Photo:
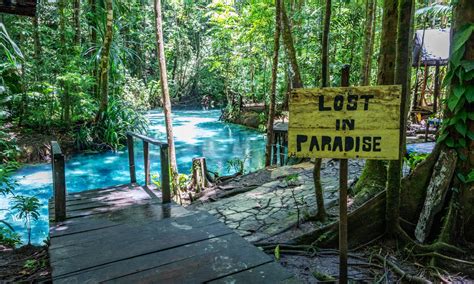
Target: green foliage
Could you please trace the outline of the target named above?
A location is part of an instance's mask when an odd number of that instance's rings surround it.
[[[10,227],[2,223],[0,223],[0,245],[3,245],[9,247],[14,247],[20,244],[21,244],[21,239],[19,235]]]
[[[28,235],[28,244],[30,244],[31,238],[31,221],[37,221],[40,215],[39,213],[40,203],[37,197],[33,196],[23,196],[13,196],[14,204],[12,210],[17,212],[17,217],[24,220],[27,229]]]
[[[277,261],[280,260],[280,245],[277,245],[274,250],[274,254],[275,258]]]
[[[118,99],[112,99],[109,103],[107,108],[100,118],[98,124],[93,126],[95,135],[98,141],[102,141],[109,147],[114,150],[117,149],[126,142],[126,131],[145,132],[148,122],[143,114],[131,107],[129,103]]]
[[[248,157],[246,157],[243,159],[241,159],[237,157],[236,157],[226,161],[226,170],[229,171],[233,170],[234,172],[242,174],[244,173],[244,164]]]
[[[415,153],[410,153],[408,158],[405,158],[405,161],[410,169],[411,170],[412,170],[421,162],[426,159],[429,155],[430,154],[420,154],[413,152]]]
[[[451,148],[462,149],[466,147],[474,138],[474,133],[468,127],[468,121],[474,121],[474,116],[469,110],[468,105],[474,103],[474,87],[468,82],[474,78],[474,68],[472,62],[467,61],[462,59],[465,53],[466,43],[474,31],[474,22],[461,27],[454,35],[450,60],[449,70],[442,85],[451,87],[451,92],[447,99],[448,113],[447,117],[444,121],[437,142],[442,143]],[[456,174],[461,181],[466,182],[470,180],[463,173],[459,172]],[[462,151],[457,151],[461,160],[465,160],[466,158]]]

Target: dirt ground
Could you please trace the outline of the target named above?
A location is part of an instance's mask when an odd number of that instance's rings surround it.
[[[51,282],[48,250],[46,246],[27,246],[29,245],[14,249],[4,247],[0,247],[0,282],[13,283],[23,282],[22,283],[28,282],[39,283]]]

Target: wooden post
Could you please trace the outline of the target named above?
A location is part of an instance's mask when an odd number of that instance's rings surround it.
[[[348,277],[347,252],[348,254],[348,245],[347,212],[347,194],[348,172],[348,159],[340,159],[340,185],[339,206],[340,214],[339,227],[339,251],[340,255],[339,272],[339,283],[347,283]],[[341,80],[341,86],[345,87],[349,86],[350,65],[344,65],[342,69]]]
[[[161,176],[162,176],[161,182],[162,188],[162,202],[165,203],[170,203],[171,201],[170,179],[169,155],[168,150],[168,144],[160,145],[161,172]]]
[[[134,155],[134,149],[133,136],[132,136],[129,134],[127,134],[127,142],[129,161],[130,181],[132,183],[136,183],[136,173]]]
[[[149,148],[149,144],[147,141],[143,141],[144,162],[145,180],[145,186],[148,186],[150,183],[150,167]]]
[[[438,109],[438,101],[440,93],[440,63],[438,60],[436,63],[435,71],[434,88],[433,107],[433,113],[436,114]]]
[[[277,165],[277,145],[276,147],[278,137],[276,132],[274,130],[273,134],[272,147],[272,165]]]
[[[283,133],[280,133],[279,136],[279,144],[280,160],[280,166],[283,166],[284,164],[284,137]]]
[[[52,161],[53,186],[54,194],[54,222],[64,221],[66,218],[66,195],[65,172],[65,160],[59,145],[56,141],[51,141]]]

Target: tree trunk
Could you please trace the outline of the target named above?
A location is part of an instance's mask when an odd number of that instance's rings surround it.
[[[329,68],[329,34],[330,30],[331,12],[331,0],[326,0],[324,23],[322,37],[322,56],[321,60],[322,66],[322,87],[330,87]]]
[[[81,29],[80,24],[81,0],[74,0],[73,5],[73,11],[74,31],[74,43],[77,47],[78,46],[81,44]]]
[[[163,99],[163,110],[164,110],[167,138],[169,149],[170,168],[172,175],[172,180],[175,181],[177,177],[177,164],[176,159],[174,142],[172,121],[171,104],[168,85],[167,74],[166,62],[164,48],[164,44],[162,28],[162,22],[161,5],[160,0],[154,0],[154,5],[156,30],[157,50],[157,55],[159,60],[160,74],[160,80]],[[172,186],[175,187],[176,183]]]
[[[66,39],[65,20],[64,10],[65,8],[65,0],[59,0],[58,2],[59,22],[60,44],[61,44],[62,53],[59,57],[64,60],[65,54],[67,54],[66,47]]]
[[[360,82],[361,85],[368,85],[370,84],[372,57],[374,36],[375,32],[374,33],[375,11],[375,6],[376,0],[366,0],[366,13],[365,30],[364,35],[365,37],[363,49],[361,77]]]
[[[380,55],[378,64],[379,68],[378,73],[378,85],[390,85],[394,84],[395,80],[396,49],[397,35],[394,31],[394,27],[397,27],[398,16],[397,7],[398,0],[384,0],[384,12],[382,22],[382,30],[380,51]],[[371,197],[385,188],[387,178],[386,161],[372,160],[367,160],[366,165],[359,180],[356,185],[355,191],[358,196]]]
[[[276,0],[275,7],[276,5],[275,16],[275,23],[274,44],[273,59],[272,74],[272,78],[269,109],[267,125],[267,137],[265,159],[265,166],[270,166],[271,162],[271,154],[272,144],[274,144],[273,137],[273,128],[275,112],[276,94],[277,79],[278,67],[279,45],[281,26],[281,0]]]
[[[113,37],[113,7],[112,0],[105,0],[106,18],[106,26],[100,61],[99,70],[99,80],[100,88],[99,86],[100,95],[100,99],[99,116],[107,109],[108,103],[108,90],[109,68],[109,64],[110,50]]]
[[[39,27],[39,21],[38,16],[36,16],[32,18],[33,30],[34,50],[35,64],[35,76],[37,81],[41,76],[40,77],[39,67],[41,66],[42,56],[42,50],[40,38]]]
[[[395,79],[396,84],[400,84],[402,88],[400,111],[400,131],[399,160],[391,160],[389,163],[387,180],[386,219],[386,231],[389,236],[395,236],[399,227],[400,201],[400,191],[401,173],[405,147],[406,128],[408,107],[410,104],[410,98],[411,56],[412,30],[414,10],[414,0],[400,0],[399,5],[398,31],[397,34],[397,55]]]
[[[300,73],[298,65],[296,58],[296,52],[294,47],[290,24],[286,14],[285,7],[282,2],[283,37],[283,41],[286,47],[288,57],[290,62],[291,76],[289,81],[291,82],[291,88],[303,88],[303,84]],[[317,202],[319,204],[323,204],[323,206],[319,207],[318,208],[317,218],[321,218],[319,219],[323,221],[326,215],[324,204],[322,188],[320,178],[320,172],[321,160],[317,158],[315,162],[315,167],[313,171],[314,184],[316,196]]]
[[[290,80],[292,88],[302,88],[303,84],[302,80],[296,57],[296,52],[294,47],[290,24],[287,16],[285,7],[282,1],[282,10],[283,30],[282,37],[287,51],[287,55],[290,62]]]

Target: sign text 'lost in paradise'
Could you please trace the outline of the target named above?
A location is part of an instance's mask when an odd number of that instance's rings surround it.
[[[333,158],[347,159],[354,158],[391,160],[398,159],[399,151],[400,104],[401,86],[389,85],[391,86],[318,88],[314,89],[295,89],[291,95],[289,109],[289,156],[298,157]]]

